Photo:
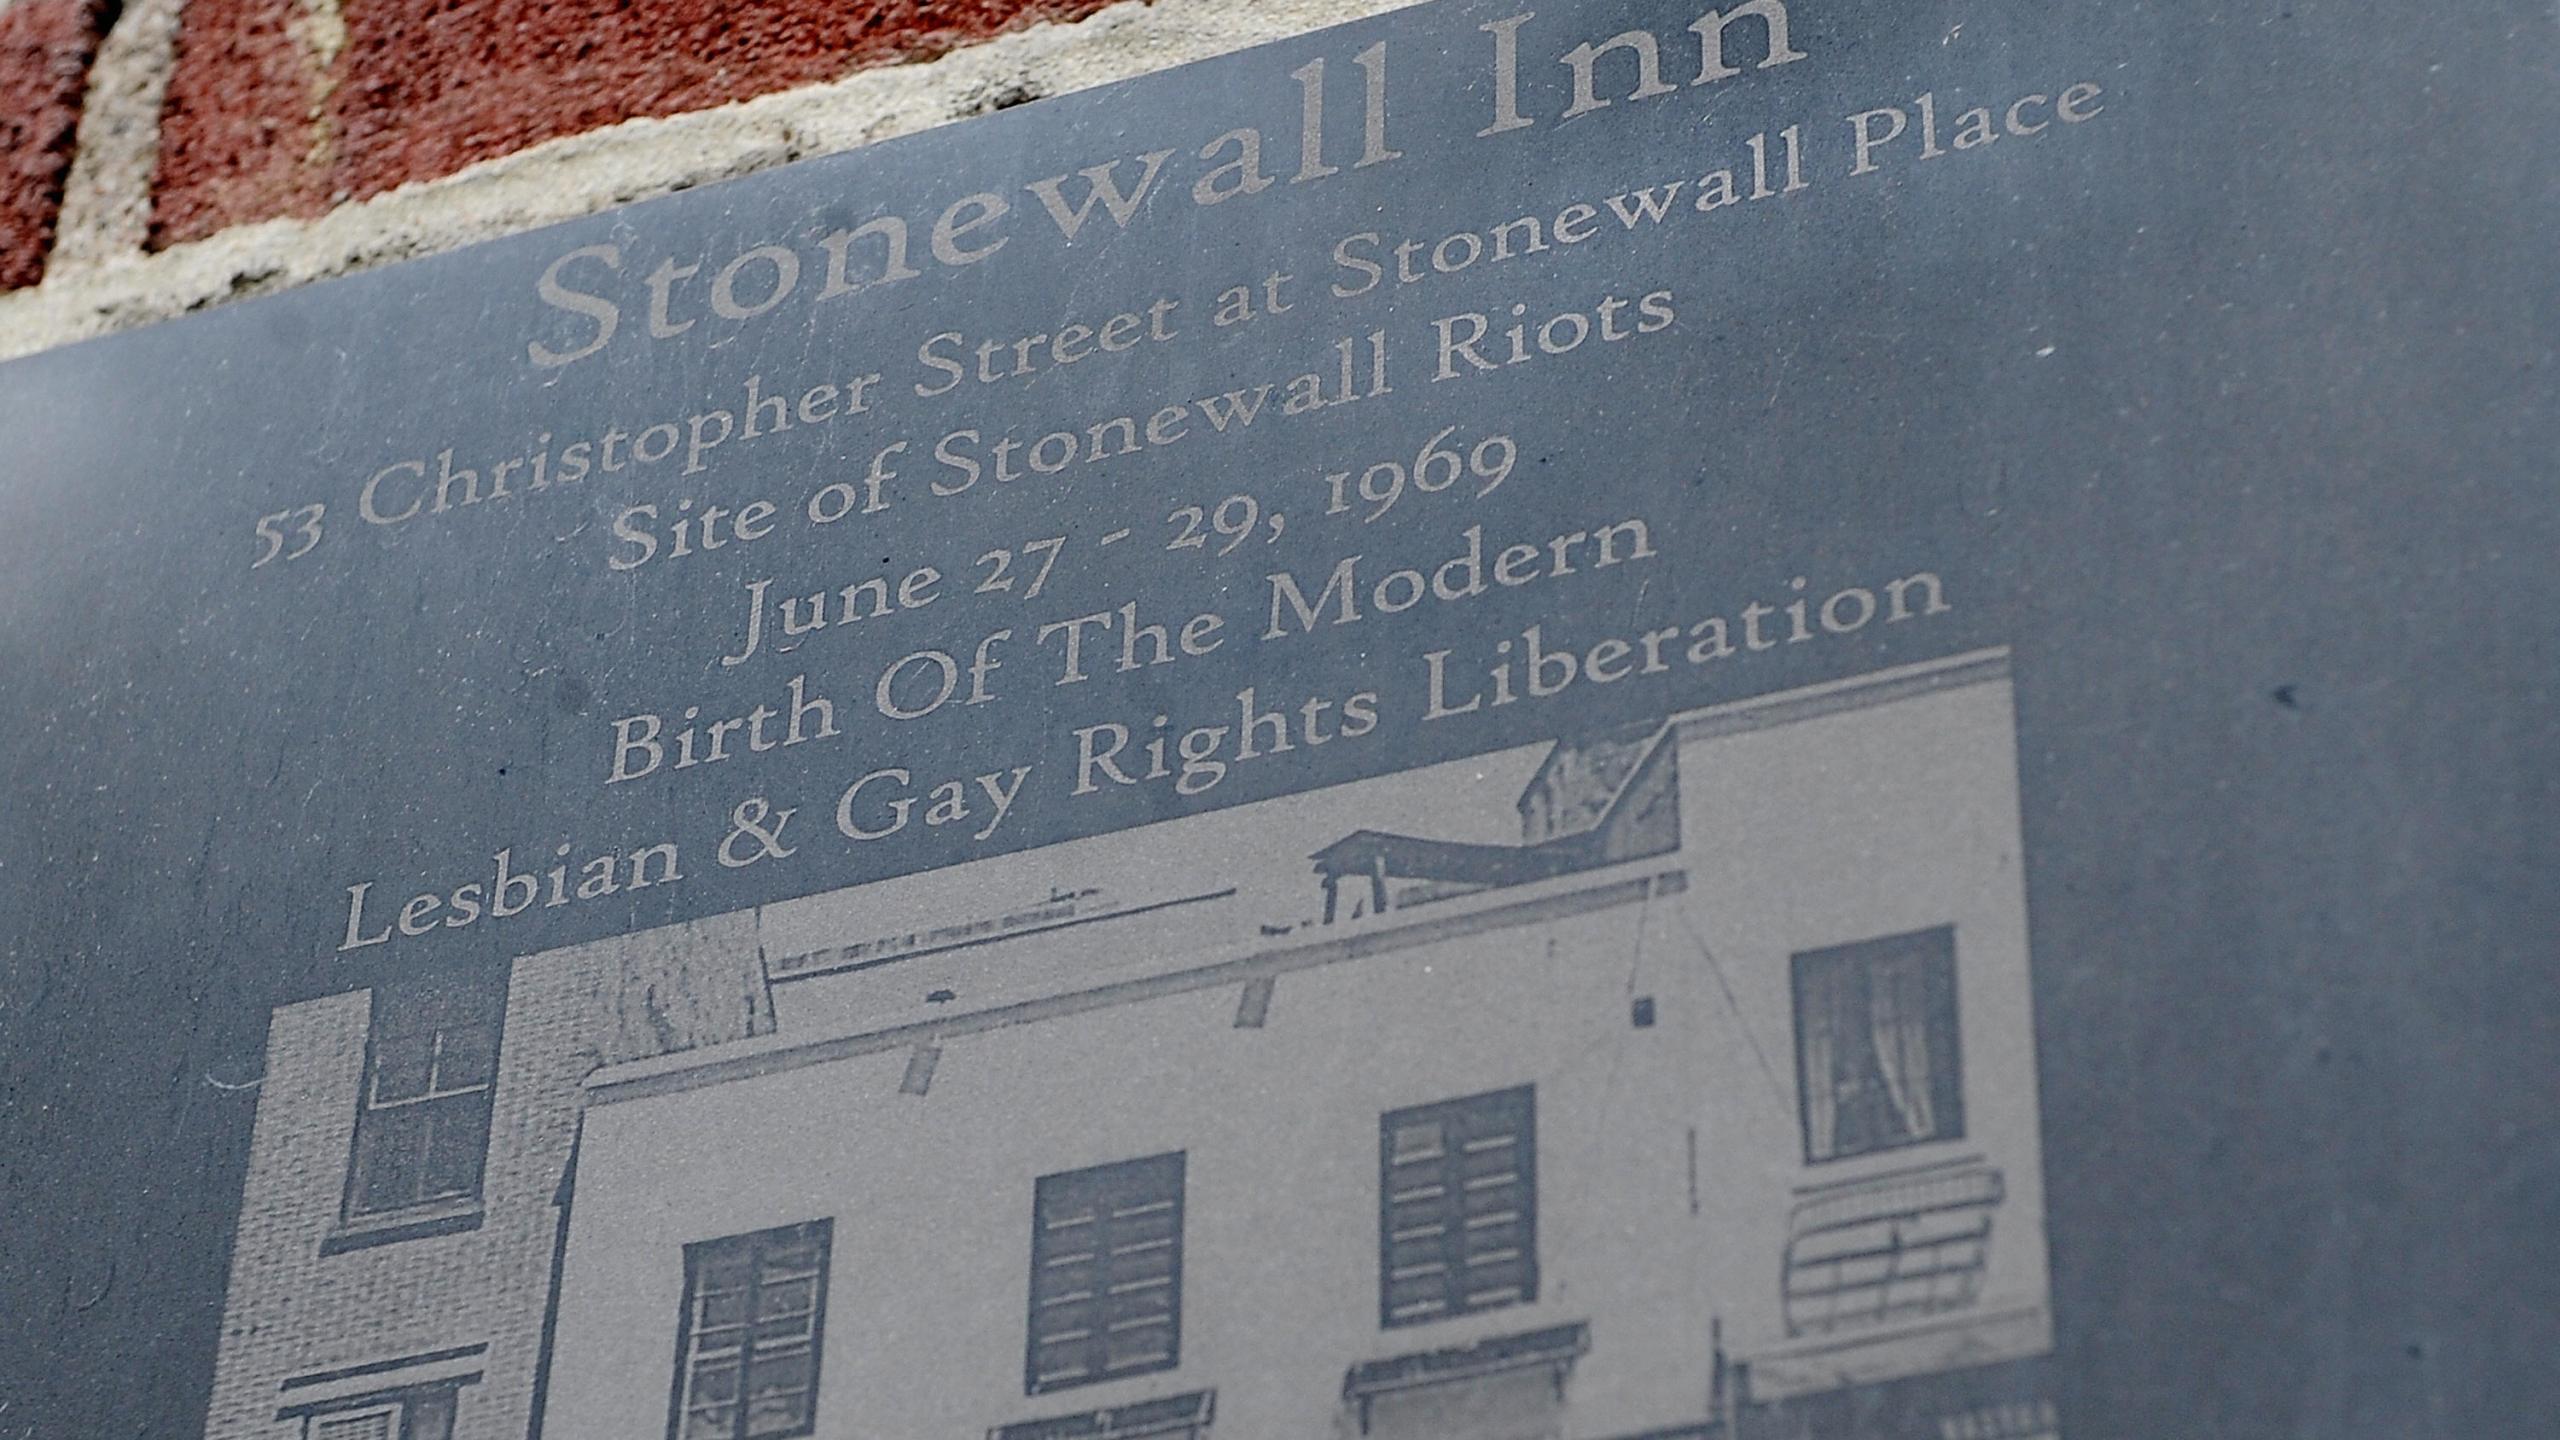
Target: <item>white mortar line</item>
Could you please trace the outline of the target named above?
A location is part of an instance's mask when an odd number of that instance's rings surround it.
[[[161,115],[174,56],[182,0],[131,0],[102,42],[91,69],[47,274],[63,274],[141,251],[147,239],[152,181],[157,169]]]

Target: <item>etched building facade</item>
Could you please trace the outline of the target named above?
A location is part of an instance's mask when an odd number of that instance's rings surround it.
[[[1554,746],[1520,795],[1518,840],[1498,843],[1359,827],[1268,861],[1302,867],[1314,851],[1304,920],[1254,925],[1222,889],[1127,904],[1095,886],[986,920],[879,936],[847,891],[831,943],[783,952],[755,916],[699,924],[525,959],[504,998],[494,1051],[470,1037],[424,1044],[347,996],[279,1012],[224,1357],[216,1433],[308,1440],[1372,1436],[1413,1440],[1616,1440],[1618,1436],[2013,1438],[2058,1434],[2043,1368],[2051,1342],[2013,725],[2005,656],[1995,651],[1687,714]],[[468,998],[434,1000],[436,1036],[481,1014]],[[1187,823],[1252,824],[1288,799]]]
[[[208,1414],[209,1436],[321,1440],[439,1440],[526,1436],[533,1428],[562,1212],[558,1206],[582,1108],[581,1079],[596,1066],[683,1045],[746,1037],[772,1028],[750,916],[726,917],[549,954],[480,980],[446,976],[289,1005],[273,1013]]]

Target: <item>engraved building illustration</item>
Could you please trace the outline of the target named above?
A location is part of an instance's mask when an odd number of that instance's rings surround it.
[[[1501,768],[1439,767],[519,960],[485,985],[437,979],[277,1011],[217,1373],[212,1432],[258,1440],[1204,1439],[1617,1440],[1763,1436],[1989,1440],[2057,1435],[2011,688],[1996,650],[1695,711],[1655,724],[1565,739],[1509,762],[1510,815],[1457,825],[1429,797]]]

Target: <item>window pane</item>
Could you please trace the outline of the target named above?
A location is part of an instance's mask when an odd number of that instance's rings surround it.
[[[695,1264],[704,1286],[742,1294],[752,1285],[756,1269],[755,1257],[751,1249],[742,1244],[718,1241],[720,1248],[696,1247]]]
[[[414,1202],[418,1195],[429,1112],[418,1107],[369,1113],[359,1124],[354,1202],[356,1210],[367,1212],[396,1208]]]
[[[420,1198],[436,1198],[477,1193],[487,1144],[488,1110],[476,1095],[466,1095],[422,1104],[416,1108],[430,1118]]]
[[[811,1316],[804,1315],[799,1317],[765,1321],[752,1327],[753,1342],[760,1357],[775,1350],[805,1346],[811,1330]]]
[[[743,1324],[749,1296],[745,1290],[706,1290],[700,1294],[695,1323],[702,1330],[734,1328]]]
[[[376,1036],[373,1047],[372,1104],[383,1104],[417,1098],[427,1093],[432,1076],[432,1032],[406,1035],[382,1034]]]
[[[808,1427],[812,1416],[812,1396],[805,1391],[789,1394],[763,1396],[752,1400],[749,1405],[747,1434],[752,1437],[786,1436],[796,1434]]]
[[[1392,1130],[1391,1154],[1394,1161],[1401,1163],[1438,1158],[1444,1149],[1442,1124],[1435,1120],[1425,1120],[1395,1126]]]
[[[759,1250],[759,1263],[762,1273],[769,1278],[786,1275],[815,1273],[822,1247],[813,1236],[793,1233],[789,1238],[777,1242],[768,1249]]]
[[[342,1415],[325,1415],[314,1417],[311,1429],[312,1440],[396,1440],[397,1410],[389,1408],[373,1408],[362,1412]]]
[[[495,1077],[498,1027],[480,1016],[459,1016],[439,1030],[440,1042],[434,1083],[440,1092],[491,1084]]]
[[[455,1408],[455,1393],[453,1389],[440,1387],[415,1391],[406,1402],[402,1440],[452,1440]]]
[[[759,1355],[755,1363],[748,1388],[751,1398],[805,1391],[810,1387],[814,1368],[811,1353],[805,1351],[773,1356]]]
[[[696,1365],[692,1373],[690,1400],[697,1406],[722,1405],[737,1399],[740,1367],[736,1357],[723,1360],[706,1360]]]
[[[1134,1373],[1143,1369],[1160,1368],[1171,1360],[1171,1336],[1168,1331],[1158,1330],[1114,1331],[1108,1342],[1106,1366],[1115,1374]]]
[[[757,1303],[759,1318],[768,1318],[807,1314],[813,1310],[815,1298],[815,1279],[807,1278],[767,1284],[759,1292]]]
[[[736,1407],[731,1404],[705,1407],[687,1411],[681,1440],[734,1440],[738,1416]]]

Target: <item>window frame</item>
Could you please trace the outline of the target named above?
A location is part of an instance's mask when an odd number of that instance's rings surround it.
[[[1531,1082],[1381,1113],[1379,1125],[1378,1260],[1378,1311],[1381,1330],[1401,1329],[1537,1302],[1543,1272],[1538,1251],[1536,1086]],[[1472,1304],[1463,1278],[1469,1268],[1463,1259],[1448,1269],[1444,1302],[1438,1309],[1401,1314],[1395,1296],[1397,1262],[1396,1185],[1398,1129],[1428,1122],[1442,1123],[1445,1146],[1451,1118],[1477,1115],[1500,1108],[1515,1125],[1520,1277],[1516,1296]],[[1443,1228],[1452,1223],[1465,1230],[1463,1183],[1454,1206],[1442,1211]],[[1463,1152],[1441,1154],[1444,1177],[1463,1180]]]
[[[715,1247],[743,1244],[747,1250],[751,1288],[743,1319],[747,1332],[738,1356],[736,1414],[729,1440],[746,1440],[750,1406],[749,1380],[753,1367],[755,1294],[760,1287],[759,1273],[765,1247],[795,1243],[803,1232],[814,1238],[817,1250],[808,1345],[810,1358],[807,1419],[795,1429],[769,1433],[758,1440],[790,1440],[815,1433],[823,1374],[824,1333],[832,1269],[832,1217],[820,1218],[692,1242],[683,1247],[683,1274],[666,1440],[683,1440],[695,1362],[694,1341],[699,1277]]]
[[[1966,1128],[1960,961],[1955,926],[1949,924],[1893,933],[1792,953],[1788,966],[1800,1146],[1805,1166],[1826,1165],[1913,1148],[1963,1140]],[[1921,1026],[1932,1074],[1929,1099],[1933,1123],[1928,1131],[1843,1146],[1835,1133],[1829,1149],[1818,1152],[1814,1137],[1814,1090],[1807,1044],[1807,994],[1811,972],[1823,966],[1855,966],[1871,1007],[1876,961],[1910,955],[1924,945],[1930,947],[1924,955],[1928,1009]]]
[[[1023,1385],[1025,1396],[1053,1394],[1099,1383],[1177,1370],[1181,1362],[1188,1175],[1187,1151],[1176,1150],[1042,1175],[1034,1183],[1025,1338]],[[1169,1202],[1172,1208],[1171,1253],[1164,1285],[1168,1295],[1165,1323],[1170,1331],[1163,1358],[1115,1368],[1109,1364],[1109,1316],[1098,1315],[1093,1340],[1099,1359],[1080,1374],[1061,1379],[1044,1375],[1041,1364],[1044,1345],[1041,1321],[1046,1302],[1043,1277],[1049,1267],[1049,1196],[1077,1184],[1106,1185],[1113,1172],[1138,1172],[1156,1167],[1170,1172]]]
[[[508,986],[504,972],[487,975],[448,973],[377,984],[367,992],[367,1030],[340,1208],[341,1227],[354,1228],[395,1224],[406,1216],[478,1207],[486,1183],[488,1146],[494,1130],[494,1105],[504,1047]],[[488,1079],[480,1084],[383,1104],[374,1102],[385,1033],[386,1003],[419,1003],[409,997],[438,993],[469,998],[462,1002],[487,1006]],[[382,1124],[371,1117],[431,1105],[449,1105],[475,1095],[481,1118],[481,1137],[468,1186],[450,1193],[416,1196],[380,1206],[363,1204],[371,1143],[381,1146]]]

